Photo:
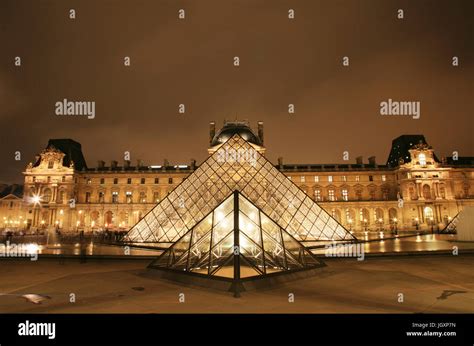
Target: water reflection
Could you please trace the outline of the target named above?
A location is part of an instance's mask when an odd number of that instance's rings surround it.
[[[62,244],[58,243],[45,245],[40,245],[36,243],[28,243],[24,244],[29,253],[37,253],[40,255],[75,255],[73,256],[87,255],[125,256],[124,250],[124,246],[116,246],[101,244],[96,244],[92,243],[84,244],[77,243],[73,244]],[[130,247],[129,256],[158,256],[163,252],[159,250],[154,250],[134,248]]]
[[[452,250],[453,246],[456,246],[460,249],[469,249],[474,250],[474,242],[456,242],[456,235],[448,234],[445,235],[433,234],[420,235],[385,238],[378,240],[370,240],[366,242],[360,238],[358,238],[364,242],[364,251],[367,253],[414,252],[425,251],[441,251]],[[320,249],[313,249],[312,252],[316,254],[324,254],[324,248]],[[313,246],[318,244],[312,243]]]

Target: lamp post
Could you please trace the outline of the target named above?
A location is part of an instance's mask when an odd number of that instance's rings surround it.
[[[452,221],[452,217],[450,216],[448,216],[447,219],[447,225]]]
[[[396,217],[394,218],[393,219],[394,229],[395,235],[398,235],[397,221],[398,221]]]

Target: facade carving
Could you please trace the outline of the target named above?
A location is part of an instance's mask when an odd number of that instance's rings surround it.
[[[438,161],[432,148],[425,144],[415,144],[408,150],[409,156],[399,160],[399,165],[377,165],[373,157],[367,165],[359,159],[357,164],[307,165],[295,165],[283,164],[282,158],[275,166],[350,231],[378,231],[426,229],[441,229],[467,205],[474,205],[474,164],[456,164]],[[72,158],[68,160],[69,164],[63,164],[65,153],[51,145],[42,151],[36,163],[28,165],[24,172],[24,190],[23,197],[8,195],[0,199],[0,218],[3,227],[20,230],[57,229],[67,231],[102,231],[106,229],[127,230],[137,222],[159,201],[164,197],[196,168],[194,160],[190,165],[171,166],[167,162],[159,166],[145,166],[139,162],[134,167],[126,160],[121,167],[113,160],[108,168],[102,161],[96,168],[77,168]],[[259,123],[259,134],[262,140],[253,146],[263,152],[263,124]],[[211,127],[210,152],[218,134]]]

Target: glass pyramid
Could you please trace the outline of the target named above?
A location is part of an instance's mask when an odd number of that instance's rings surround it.
[[[182,271],[217,278],[222,278],[230,280],[239,280],[277,273],[314,268],[324,266],[323,262],[314,257],[306,248],[236,190],[216,208],[207,215],[189,231],[185,234],[148,267],[153,268],[160,268],[177,271]]]
[[[238,191],[257,207],[264,212],[267,218],[298,241],[352,240],[356,238],[349,232],[275,167],[249,143],[236,133],[224,143],[205,161],[164,199],[159,203],[126,234],[125,241],[131,243],[147,244],[153,246],[173,243],[187,234],[198,225],[204,228],[205,221],[212,211],[234,192]]]

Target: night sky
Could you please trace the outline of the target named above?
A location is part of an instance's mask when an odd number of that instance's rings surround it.
[[[274,162],[282,155],[285,163],[342,163],[342,151],[349,150],[351,163],[358,156],[377,156],[377,163],[386,163],[392,139],[402,134],[424,134],[440,158],[458,150],[460,156],[474,156],[473,123],[474,95],[474,1],[351,1],[206,0],[192,1],[10,1],[0,0],[0,160],[0,183],[22,183],[22,170],[46,145],[49,138],[71,138],[81,143],[89,167],[95,167],[98,160],[123,162],[123,151],[130,151],[133,165],[139,158],[150,164],[162,164],[165,157],[173,164],[188,164],[192,157],[201,162],[207,156],[209,121],[216,121],[219,128],[224,120],[248,119],[255,128],[258,120],[264,121],[267,156]],[[389,100],[421,101],[421,118],[417,121],[408,116],[380,116],[380,102]],[[55,103],[66,98],[72,101],[96,101],[96,118],[90,121],[84,116],[59,116],[55,114]],[[186,10],[185,20],[177,19],[180,7]],[[13,66],[16,55],[22,58],[22,67]],[[342,56],[349,56],[350,66],[342,66]],[[21,151],[22,161],[14,161],[14,151]],[[452,56],[459,56],[459,66],[452,67]],[[69,19],[70,8],[76,9],[76,20]],[[398,8],[404,9],[404,20],[397,19]],[[288,20],[289,8],[295,9],[295,19]],[[186,106],[186,114],[177,113],[181,102]],[[131,67],[124,66],[124,56],[131,57]],[[233,66],[234,55],[240,57],[240,67]],[[289,103],[295,104],[295,114],[288,114]]]

